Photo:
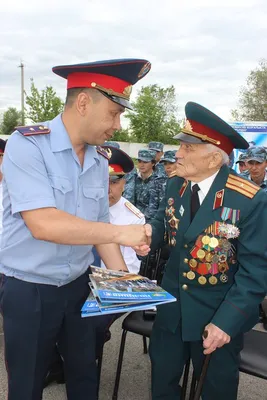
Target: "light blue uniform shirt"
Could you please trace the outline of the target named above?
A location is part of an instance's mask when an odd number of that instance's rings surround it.
[[[63,245],[35,239],[25,224],[19,212],[48,207],[54,207],[90,221],[109,222],[108,183],[108,161],[96,151],[96,147],[88,145],[86,149],[83,168],[81,166],[59,114],[54,120],[44,123],[50,128],[51,133],[32,136],[24,136],[16,130],[8,141],[3,162],[3,204],[4,208],[3,223],[2,248],[0,252],[0,273],[30,282],[56,285],[61,286],[74,280],[85,272],[94,259],[91,245]]]

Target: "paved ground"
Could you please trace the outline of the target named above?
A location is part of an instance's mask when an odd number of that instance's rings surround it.
[[[150,400],[149,388],[150,384],[150,368],[148,356],[142,354],[142,339],[136,335],[128,334],[128,338],[127,342],[119,395],[119,400]],[[103,364],[101,384],[100,400],[111,400],[116,366],[121,334],[121,321],[119,320],[112,327],[112,340],[106,344]],[[241,374],[240,387],[238,400],[267,400],[267,382],[256,378]],[[1,320],[0,323],[0,400],[7,400],[7,393],[6,376],[3,355],[3,336],[1,333]],[[43,400],[66,400],[64,385],[55,385],[47,388],[44,392]]]

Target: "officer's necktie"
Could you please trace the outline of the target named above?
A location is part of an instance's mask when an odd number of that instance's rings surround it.
[[[192,221],[194,217],[200,206],[199,198],[198,193],[198,192],[200,189],[197,183],[192,186],[191,203],[191,221]]]

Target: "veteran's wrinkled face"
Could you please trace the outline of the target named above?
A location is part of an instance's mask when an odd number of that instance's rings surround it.
[[[215,173],[220,167],[220,163],[217,159],[222,157],[219,152],[214,151],[210,151],[207,144],[194,144],[183,142],[181,142],[180,147],[176,153],[177,162],[176,163],[177,175],[188,180],[196,182],[200,182]]]

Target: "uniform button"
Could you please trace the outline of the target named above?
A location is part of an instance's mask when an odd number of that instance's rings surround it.
[[[183,274],[183,277],[187,277],[187,273],[185,271]]]
[[[188,291],[188,287],[185,283],[183,286],[182,284],[182,289],[186,291],[187,289]]]
[[[188,245],[186,244],[185,243],[184,248],[188,248]]]
[[[185,261],[183,262],[187,264],[188,263],[188,259],[186,257],[184,260]]]

